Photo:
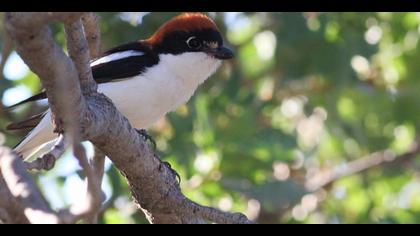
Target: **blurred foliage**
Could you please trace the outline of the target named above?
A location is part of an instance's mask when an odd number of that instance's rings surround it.
[[[259,223],[420,223],[420,200],[419,157],[413,158],[409,165],[391,164],[345,177],[317,190],[305,189],[305,183],[314,173],[345,164],[377,151],[386,151],[397,154],[407,152],[419,133],[420,107],[419,91],[420,85],[420,53],[418,46],[420,31],[420,13],[209,13],[219,26],[227,42],[236,51],[236,59],[225,63],[219,71],[200,88],[190,102],[157,123],[151,131],[156,140],[159,153],[180,174],[183,192],[195,201],[229,211],[241,211]],[[100,13],[103,49],[126,42],[149,37],[164,21],[179,13]],[[101,223],[146,223],[144,216],[135,210],[125,180],[113,166],[107,168],[105,183],[108,189],[107,209],[100,218]],[[75,173],[79,168],[69,158],[60,160],[55,170],[37,175],[40,184],[54,207],[65,206],[75,200],[66,198],[66,186],[81,180]],[[25,86],[32,94],[41,88],[36,76],[29,71],[21,78],[10,80],[5,73],[0,85],[0,98],[12,87]],[[0,125],[2,129],[12,120],[19,120],[42,109],[43,104],[35,103],[12,111],[0,110]],[[25,134],[5,132],[6,144],[13,147]],[[63,28],[55,24],[53,28],[56,40],[65,47]],[[0,32],[4,34],[1,23]]]

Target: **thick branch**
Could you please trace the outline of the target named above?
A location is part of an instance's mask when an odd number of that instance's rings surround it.
[[[0,172],[0,209],[2,212],[2,214],[0,214],[0,220],[1,220],[5,223],[12,223],[25,224],[30,223],[24,214],[24,210],[9,190]]]
[[[97,89],[97,85],[93,78],[89,63],[90,59],[89,47],[84,35],[83,28],[81,19],[76,21],[72,22],[65,25],[66,36],[68,43],[69,54],[75,65],[77,69],[80,82],[82,89],[84,94],[89,94],[95,92]]]
[[[8,58],[13,50],[13,42],[8,34],[4,32],[5,33],[1,35],[1,37],[3,45],[1,52],[0,63],[0,79],[3,79],[3,72],[5,64]]]
[[[100,113],[100,117],[94,117],[97,122],[102,128],[103,134],[90,140],[103,151],[104,151],[126,178],[136,202],[142,209],[151,222],[156,223],[198,223],[197,218],[201,218],[215,222],[222,223],[250,223],[243,214],[222,213],[217,210],[208,207],[204,208],[190,201],[186,201],[181,192],[174,172],[155,155],[138,134],[136,130],[132,128],[127,120],[109,104],[104,104],[100,106],[102,107],[105,114]],[[123,142],[120,140],[132,140],[129,142]],[[200,214],[197,214],[197,209],[201,209]]]
[[[83,13],[81,12],[16,12],[12,13],[5,13],[6,27],[9,31],[8,25],[13,25],[14,31],[21,37],[26,37],[31,40],[37,36],[33,34],[39,32],[41,27],[43,27],[47,24],[54,21],[71,22],[80,18]]]
[[[246,216],[240,213],[236,213],[224,212],[214,208],[205,206],[202,206],[186,198],[184,198],[184,204],[185,208],[189,209],[189,212],[193,212],[194,216],[199,218],[208,220],[209,221],[221,224],[252,224],[253,222],[249,220]]]
[[[55,213],[51,210],[39,191],[38,190],[30,175],[26,171],[26,169],[21,159],[19,158],[7,148],[3,147],[0,147],[0,169],[10,193],[17,199],[20,205],[21,206],[15,209],[23,209],[24,214],[31,223],[59,223],[60,220]]]
[[[68,19],[58,16],[58,18],[65,22],[70,54],[74,60],[77,60],[76,69],[73,63],[53,41],[49,28],[45,27],[37,27],[25,33],[32,35],[28,38],[17,30],[15,25],[7,24],[9,32],[16,40],[18,45],[17,51],[27,63],[39,76],[46,91],[49,101],[50,107],[54,115],[54,119],[56,126],[55,131],[60,133],[65,131],[65,140],[68,146],[75,144],[77,148],[75,150],[78,158],[87,175],[88,185],[87,197],[88,201],[73,205],[69,210],[63,210],[60,215],[63,222],[72,223],[89,214],[93,211],[100,208],[101,200],[101,191],[96,189],[100,188],[100,182],[95,179],[84,153],[84,149],[80,149],[81,132],[81,119],[85,118],[84,114],[85,110],[85,105],[84,98],[81,94],[79,79],[85,85],[93,84],[93,89],[96,89],[96,84],[93,80],[89,65],[89,54],[80,19]],[[7,18],[12,22],[20,13],[7,13]],[[35,31],[39,28],[39,32]]]

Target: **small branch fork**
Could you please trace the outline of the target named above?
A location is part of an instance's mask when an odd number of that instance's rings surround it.
[[[202,223],[208,221],[219,223],[252,223],[242,214],[225,212],[209,207],[202,206],[187,199],[181,192],[173,170],[163,163],[107,97],[97,92],[97,85],[92,76],[89,61],[100,54],[100,42],[99,19],[94,13],[29,13],[7,12],[5,18],[6,30],[16,46],[16,50],[32,71],[38,75],[46,92],[56,132],[60,135],[55,145],[50,152],[32,163],[24,163],[15,153],[4,147],[0,148],[0,219],[5,222],[18,223],[74,223],[83,220],[88,223],[95,223],[104,197],[101,188],[101,182],[104,172],[104,157],[108,157],[126,178],[135,201],[148,218],[151,223]],[[52,169],[55,161],[67,147],[71,147],[86,177],[86,197],[84,201],[74,203],[71,207],[55,212],[48,206],[26,169]],[[64,23],[69,54],[68,57],[54,41],[48,24],[55,22]],[[89,163],[84,147],[80,142],[84,140],[90,140],[95,145],[95,155]]]

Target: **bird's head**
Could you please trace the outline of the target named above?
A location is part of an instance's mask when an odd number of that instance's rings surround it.
[[[213,20],[201,13],[185,13],[171,19],[163,25],[148,39],[146,41],[157,53],[178,55],[178,54],[194,52],[200,52],[219,60],[224,60],[233,58],[234,54],[231,50],[223,45],[223,40],[219,30]]]

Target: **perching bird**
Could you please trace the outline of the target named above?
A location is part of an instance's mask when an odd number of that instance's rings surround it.
[[[223,45],[222,37],[215,23],[208,17],[200,13],[185,13],[171,19],[159,28],[150,38],[129,43],[110,49],[100,57],[92,60],[90,64],[94,78],[98,85],[98,91],[110,98],[118,109],[129,121],[134,128],[141,129],[146,129],[168,112],[172,111],[189,100],[199,85],[215,72],[221,64],[221,60],[229,59],[233,57],[232,51]],[[30,118],[24,121],[15,123],[8,126],[9,129],[34,128],[31,132],[13,149],[25,159],[44,152],[52,147],[57,137],[53,132],[50,109],[42,114]],[[17,104],[12,107],[28,102],[46,98],[46,93],[40,93]]]

